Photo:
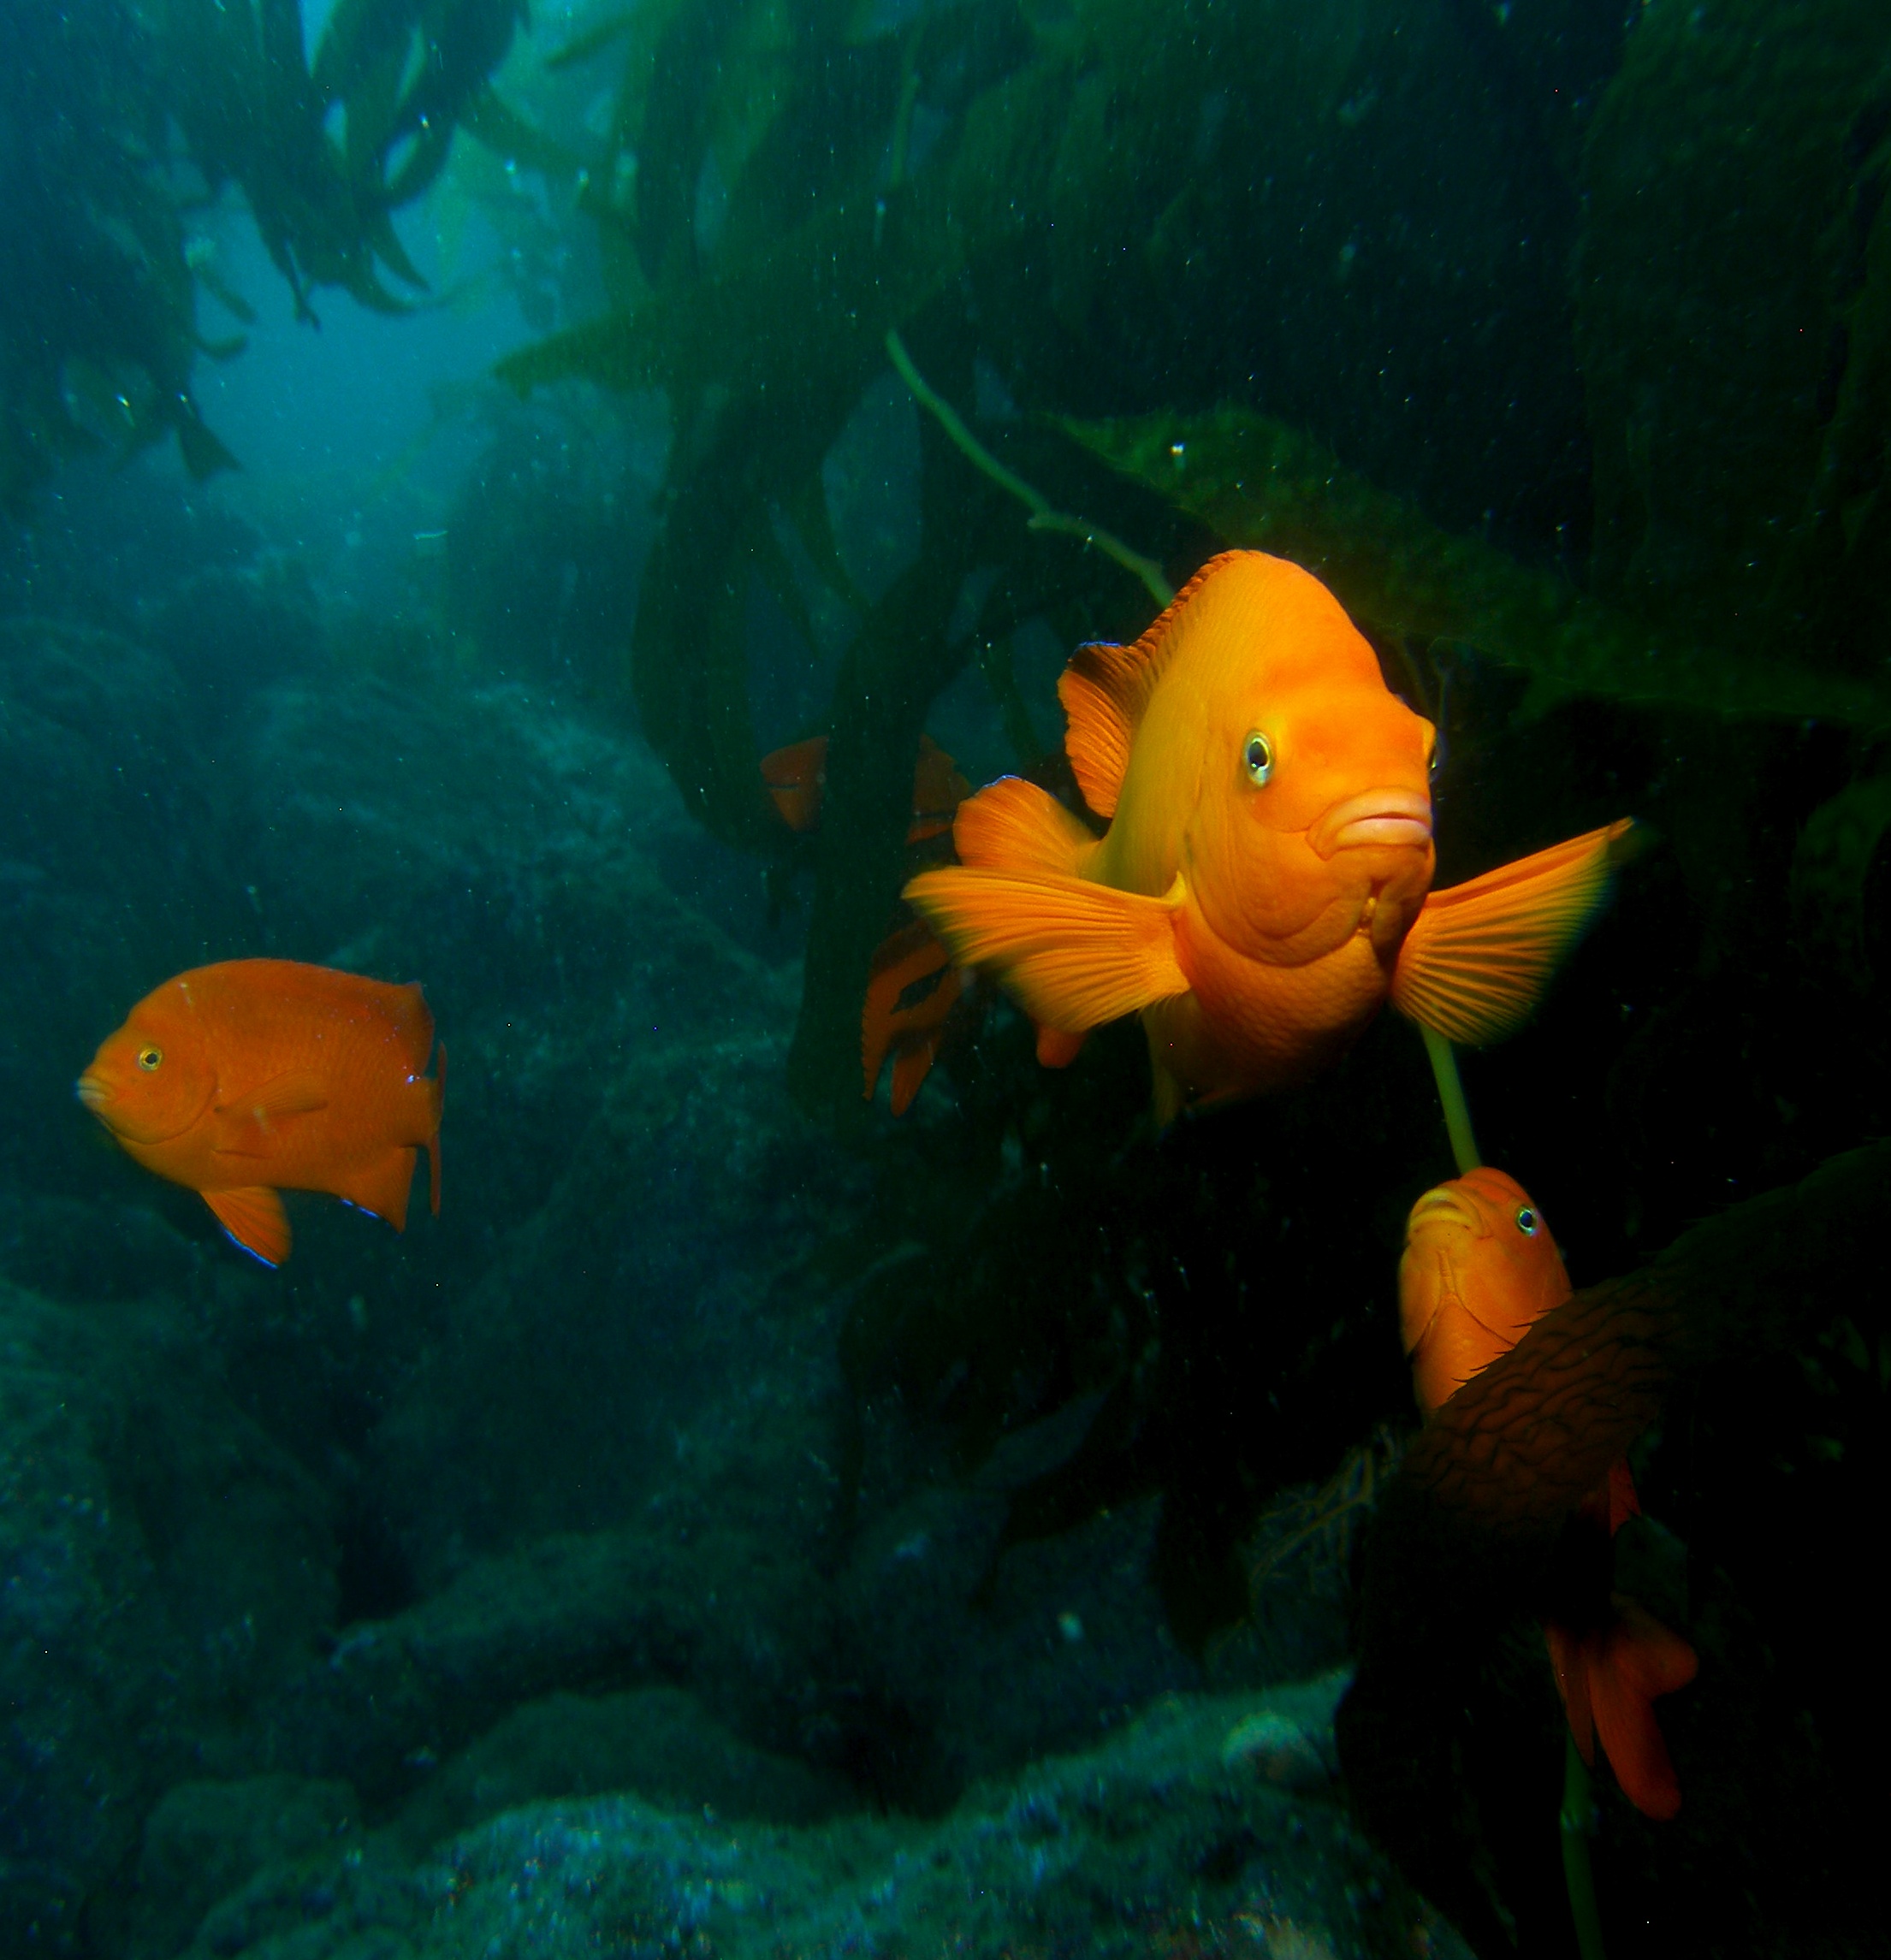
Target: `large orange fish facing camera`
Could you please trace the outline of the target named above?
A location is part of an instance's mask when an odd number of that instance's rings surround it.
[[[1420,1406],[1427,1418],[1475,1376],[1509,1351],[1538,1320],[1571,1297],[1570,1281],[1545,1221],[1525,1190],[1505,1173],[1481,1166],[1422,1195],[1409,1215],[1400,1270],[1401,1330]],[[1546,1621],[1544,1637],[1571,1734],[1586,1762],[1592,1763],[1598,1738],[1624,1792],[1642,1813],[1658,1820],[1672,1819],[1681,1806],[1680,1786],[1655,1714],[1653,1702],[1692,1680],[1698,1663],[1691,1646],[1628,1596],[1615,1591],[1580,1625]],[[1611,1538],[1639,1508],[1629,1465],[1619,1460],[1580,1508],[1588,1527]]]
[[[205,966],[175,976],[145,998],[101,1046],[77,1085],[77,1094],[133,1159],[164,1178],[199,1192],[230,1237],[264,1262],[278,1266],[289,1254],[292,1234],[278,1192],[290,1188],[328,1192],[403,1229],[418,1150],[430,1153],[431,1209],[440,1210],[439,1132],[443,1100],[445,1051],[432,1077],[433,1020],[418,983],[400,986],[314,965],[256,958]]]
[[[1432,893],[1432,725],[1387,690],[1373,651],[1319,579],[1291,563],[1259,552],[1229,552],[1205,565],[1135,646],[1082,648],[1061,678],[1070,761],[1089,808],[1109,823],[1102,838],[1047,792],[1016,777],[1000,779],[960,806],[953,830],[961,864],[922,873],[904,891],[961,966],[987,968],[1038,1022],[1040,1060],[1069,1062],[1090,1028],[1133,1012],[1142,1017],[1153,1069],[1157,1116],[1306,1081],[1349,1047],[1386,1002],[1451,1040],[1494,1040],[1526,1020],[1558,959],[1601,903],[1626,820],[1443,891]]]

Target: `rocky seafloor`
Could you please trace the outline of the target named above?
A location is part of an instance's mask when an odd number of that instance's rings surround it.
[[[760,873],[708,844],[635,739],[440,648],[351,636],[268,565],[209,571],[125,634],[28,618],[0,625],[0,1091],[14,1116],[0,1141],[0,1952],[171,1960],[171,1956],[1174,1951],[1352,1956],[1455,1946],[1351,1827],[1331,1779],[1330,1720],[1344,1623],[1334,1584],[1282,1590],[1268,1628],[1206,1666],[1172,1641],[1147,1573],[1152,1509],[1133,1504],[993,1564],[1009,1490],[1066,1439],[1023,1434],[967,1477],[900,1407],[849,1408],[836,1353],[846,1292],[833,1256],[871,1204],[871,1158],[805,1121],[781,1086],[797,984],[791,934],[769,925]],[[296,1252],[271,1274],[228,1246],[196,1198],[139,1172],[84,1116],[70,1084],[96,1043],[153,984],[193,963],[264,952],[424,981],[451,1055],[443,1211],[404,1235],[323,1199],[292,1200]]]

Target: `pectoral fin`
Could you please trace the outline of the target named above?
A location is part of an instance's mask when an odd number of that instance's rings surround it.
[[[989,968],[1039,1023],[1073,1035],[1189,990],[1176,953],[1174,921],[1186,897],[1181,877],[1163,898],[1125,892],[1081,878],[1018,876],[954,866],[924,873],[908,884],[904,895],[940,935],[958,965]]]
[[[237,1245],[269,1266],[278,1267],[288,1258],[292,1240],[290,1226],[278,1193],[269,1187],[252,1187],[206,1191],[200,1193],[226,1233]]]
[[[275,1078],[252,1093],[234,1098],[215,1112],[219,1128],[215,1147],[219,1152],[239,1156],[267,1156],[271,1152],[276,1134],[294,1118],[323,1110],[329,1105],[326,1087],[317,1076],[296,1072]]]
[[[1391,987],[1391,1001],[1404,1015],[1455,1042],[1478,1045],[1492,1042],[1516,1030],[1533,1010],[1554,968],[1597,913],[1607,895],[1611,871],[1626,856],[1633,820],[1623,820],[1430,896],[1401,948]]]

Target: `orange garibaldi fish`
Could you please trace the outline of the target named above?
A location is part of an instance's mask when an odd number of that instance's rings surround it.
[[[1067,1063],[1091,1027],[1133,1012],[1141,1015],[1153,1060],[1157,1116],[1303,1082],[1344,1052],[1385,1002],[1454,1041],[1483,1043],[1510,1032],[1528,1016],[1553,966],[1599,905],[1626,820],[1447,890],[1432,893],[1432,725],[1386,689],[1375,654],[1319,580],[1288,560],[1244,550],[1211,560],[1135,645],[1081,648],[1060,678],[1070,761],[1088,806],[1110,826],[1101,838],[1047,792],[1018,778],[1003,778],[963,803],[953,825],[959,865],[922,873],[904,892],[960,966],[988,968],[1038,1022],[1040,1061]]]
[[[1541,1215],[1521,1186],[1503,1172],[1481,1167],[1422,1195],[1410,1212],[1400,1272],[1402,1333],[1419,1402],[1427,1417],[1474,1375],[1515,1346],[1537,1318],[1569,1299],[1572,1289],[1562,1259]],[[1647,1815],[1665,1821],[1677,1814],[1680,1787],[1653,1710],[1653,1700],[1692,1681],[1698,1666],[1692,1647],[1627,1595],[1614,1592],[1601,1624],[1582,1628],[1546,1624],[1546,1643],[1570,1729],[1585,1762],[1592,1764],[1597,1734],[1625,1795]],[[1580,1513],[1610,1537],[1640,1510],[1627,1463],[1618,1460]]]
[[[418,982],[400,986],[310,964],[254,958],[210,965],[179,974],[149,994],[102,1045],[77,1085],[78,1095],[133,1159],[167,1179],[198,1191],[231,1238],[264,1263],[279,1266],[290,1252],[291,1230],[277,1192],[288,1187],[329,1192],[403,1229],[418,1147],[430,1153],[431,1210],[440,1206],[439,1130],[443,1104],[445,1049],[436,1076],[424,1075],[434,1049],[434,1021]]]

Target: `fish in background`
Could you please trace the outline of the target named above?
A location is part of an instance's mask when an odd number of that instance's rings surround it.
[[[771,751],[760,764],[764,784],[781,819],[797,833],[810,833],[819,828],[825,788],[828,737],[818,736]],[[911,819],[905,839],[910,845],[947,833],[961,802],[969,794],[969,783],[957,770],[952,758],[928,735],[922,734],[916,763]]]
[[[445,1045],[436,1075],[425,1075],[434,1051],[434,1021],[418,983],[398,986],[314,965],[270,958],[217,962],[176,975],[147,995],[102,1045],[76,1086],[79,1097],[133,1159],[157,1174],[199,1193],[230,1238],[267,1265],[279,1266],[290,1253],[291,1229],[278,1193],[293,1188],[329,1193],[403,1230],[418,1150],[429,1152],[430,1209],[440,1207],[439,1134],[444,1096]]]
[[[1428,1418],[1467,1382],[1515,1345],[1542,1315],[1567,1301],[1573,1292],[1563,1262],[1539,1211],[1515,1179],[1485,1166],[1429,1191],[1412,1208],[1399,1271],[1402,1334],[1420,1407]],[[1692,1680],[1698,1665],[1692,1647],[1626,1594],[1611,1591],[1606,1607],[1581,1625],[1547,1621],[1544,1637],[1571,1732],[1586,1762],[1592,1765],[1598,1736],[1623,1791],[1643,1814],[1662,1821],[1674,1817],[1681,1803],[1679,1784],[1655,1714],[1653,1702]],[[1619,1459],[1580,1508],[1587,1526],[1611,1538],[1640,1509],[1628,1463]]]
[[[1632,823],[1624,820],[1436,893],[1430,776],[1436,731],[1386,688],[1375,654],[1319,580],[1288,560],[1242,550],[1210,560],[1135,645],[1081,648],[1060,678],[1069,758],[1088,806],[1109,826],[1102,836],[1047,791],[1017,776],[1000,779],[963,803],[952,826],[959,864],[922,872],[904,893],[961,967],[988,970],[1038,1024],[1040,1061],[1060,1066],[1074,1058],[1089,1029],[1133,1012],[1141,1016],[1152,1061],[1157,1119],[1308,1081],[1349,1048],[1386,1002],[1449,1040],[1483,1045],[1511,1032],[1530,1015],[1555,965],[1601,905]]]
[[[909,921],[883,939],[872,958],[863,1011],[862,1050],[864,1098],[870,1100],[889,1057],[892,1059],[892,1110],[898,1116],[910,1106],[937,1055],[950,1014],[963,995],[963,983],[942,944],[922,921]],[[815,737],[775,750],[762,759],[762,779],[779,814],[791,829],[804,834],[818,830],[824,793],[827,737]],[[928,736],[922,734],[916,766],[910,820],[905,840],[909,847],[948,837],[958,807],[971,791],[951,757]]]

